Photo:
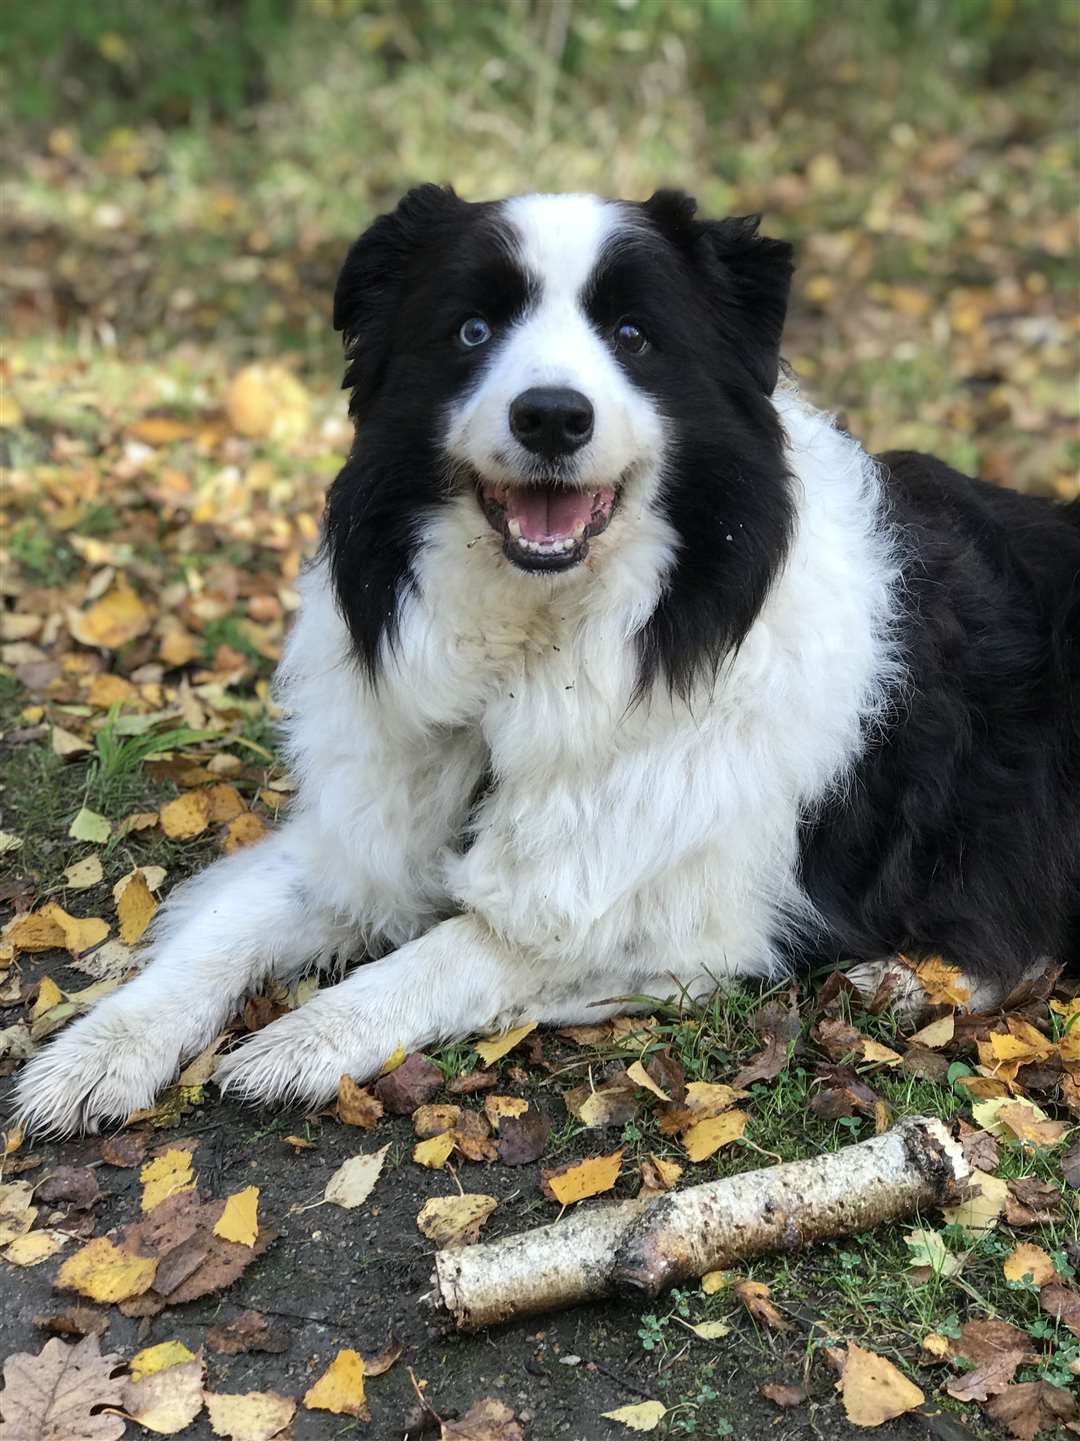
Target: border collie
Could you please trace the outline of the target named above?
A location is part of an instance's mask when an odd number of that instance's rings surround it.
[[[321,554],[302,580],[302,606],[278,679],[299,795],[289,821],[261,845],[216,863],[169,900],[140,974],[54,1041],[23,1071],[17,1101],[32,1129],[86,1130],[148,1105],[186,1059],[215,1037],[247,993],[267,982],[362,955],[368,962],[237,1047],[218,1071],[222,1086],[257,1101],[326,1102],[343,1073],[366,1079],[392,1054],[530,1020],[560,1024],[605,1018],[629,995],[704,994],[729,977],[774,977],[806,961],[942,952],[992,1002],[1033,964],[1074,957],[1080,944],[1080,510],[981,485],[918,453],[871,457],[780,377],[780,346],[792,265],[789,245],[759,235],[756,218],[703,221],[686,195],[662,190],[644,204],[553,194],[471,205],[443,187],[421,186],[373,224],[350,249],[335,292],[334,321],[345,337],[356,444],[330,492]]]

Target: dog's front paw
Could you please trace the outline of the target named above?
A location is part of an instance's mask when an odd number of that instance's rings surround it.
[[[316,1000],[266,1026],[220,1062],[214,1078],[221,1090],[247,1102],[298,1104],[316,1108],[335,1097],[343,1073],[361,1081],[378,1071],[397,1042],[373,1044],[371,1030],[360,1021],[337,1020]]]
[[[67,1135],[80,1131],[95,1132],[107,1121],[122,1122],[133,1111],[151,1106],[159,1090],[174,1077],[180,1061],[175,1031],[160,1018],[128,1007],[115,1011],[105,1005],[77,1022],[33,1057],[20,1073],[15,1090],[15,1118],[29,1133]]]

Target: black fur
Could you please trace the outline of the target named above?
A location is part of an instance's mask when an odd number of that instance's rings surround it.
[[[1080,503],[1064,507],[978,484],[930,457],[899,453],[883,456],[892,521],[900,538],[905,582],[901,636],[908,677],[842,793],[805,817],[802,880],[824,923],[812,946],[818,958],[879,958],[900,950],[936,953],[1006,987],[1037,958],[1080,959]],[[759,236],[756,218],[703,222],[685,195],[664,190],[636,210],[637,221],[601,259],[586,296],[587,313],[602,334],[630,313],[655,343],[645,354],[619,357],[634,382],[654,395],[670,424],[674,445],[664,480],[664,504],[680,546],[665,592],[640,636],[640,698],[659,680],[683,696],[731,655],[751,626],[787,553],[796,511],[782,433],[772,404],[791,269],[790,246]],[[425,185],[376,222],[349,252],[335,295],[334,324],[344,333],[358,442],[329,495],[325,539],[336,593],[360,659],[374,680],[408,588],[420,522],[448,496],[453,478],[440,454],[438,430],[444,403],[468,385],[479,361],[452,343],[460,322],[475,312],[504,323],[534,303],[539,279],[523,274],[494,205],[469,205],[447,190]]]

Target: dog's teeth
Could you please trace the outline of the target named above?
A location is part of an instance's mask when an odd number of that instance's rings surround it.
[[[575,527],[573,538],[574,541],[580,541],[584,536],[585,528],[585,522],[578,521]]]
[[[507,528],[510,535],[515,541],[520,541],[522,537],[521,526],[520,522],[516,519],[509,519],[507,523]]]

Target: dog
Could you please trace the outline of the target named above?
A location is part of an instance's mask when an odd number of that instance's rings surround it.
[[[1033,964],[1074,958],[1080,945],[1080,503],[1057,504],[977,483],[924,454],[871,455],[799,396],[780,363],[792,248],[759,232],[757,217],[706,221],[681,191],[630,204],[581,195],[532,195],[478,205],[432,184],[411,191],[352,245],[334,292],[334,325],[343,332],[356,443],[328,495],[321,552],[301,580],[302,604],[276,682],[298,791],[291,818],[263,843],[221,860],[173,894],[153,932],[144,969],[31,1060],[18,1083],[18,1112],[33,1131],[91,1130],[147,1105],[258,986],[359,957],[368,961],[225,1056],[217,1081],[245,1099],[318,1105],[334,1095],[341,1074],[369,1078],[391,1055],[517,1024],[600,1021],[639,996],[702,995],[737,977],[775,978],[810,962],[938,953],[964,970],[983,999],[999,996]]]

